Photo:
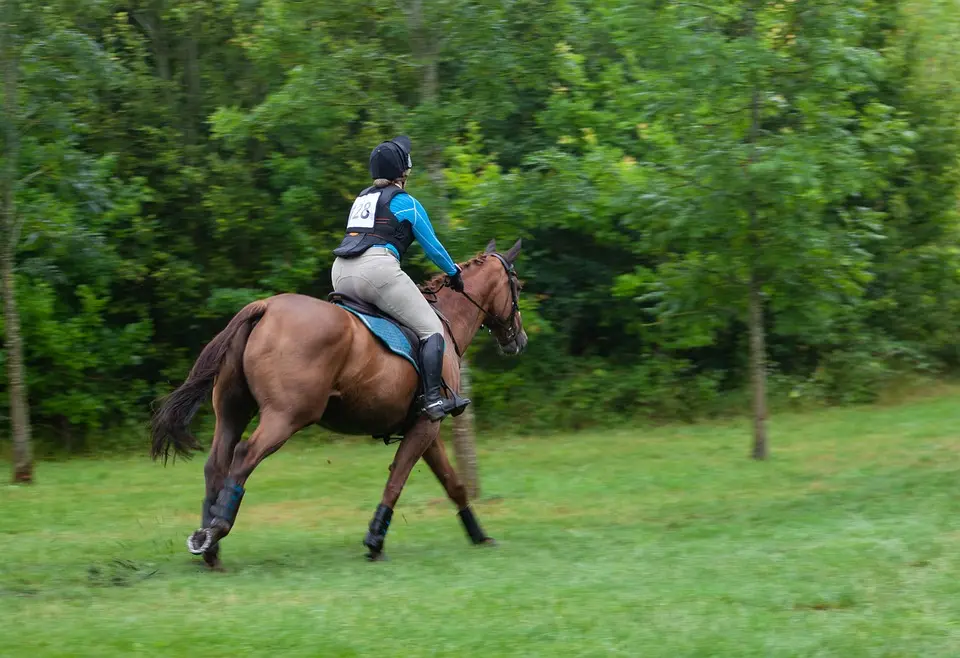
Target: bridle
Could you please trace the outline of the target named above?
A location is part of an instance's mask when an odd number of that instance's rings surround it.
[[[489,312],[464,290],[461,294],[474,306],[480,311],[484,320],[480,327],[486,327],[488,331],[501,330],[506,334],[506,340],[500,343],[509,343],[516,340],[522,330],[517,328],[515,320],[520,311],[519,306],[519,297],[520,287],[519,278],[512,264],[508,263],[504,257],[497,253],[492,254],[503,266],[508,276],[511,294],[511,311],[507,318],[500,318]],[[451,325],[448,319],[434,306],[435,311],[447,329],[458,357],[462,358],[463,353],[457,342]],[[433,290],[428,290],[423,292],[434,297],[430,304],[436,304],[436,295],[440,288]],[[447,287],[446,282],[441,287]]]
[[[511,292],[511,311],[508,317],[504,319],[498,318],[487,311],[479,304],[464,290],[461,294],[465,297],[482,313],[485,320],[481,327],[486,326],[491,330],[505,330],[507,343],[514,341],[518,336],[520,332],[514,322],[519,312],[519,279],[512,264],[508,263],[500,254],[494,253],[491,255],[498,259],[503,266],[507,274]]]

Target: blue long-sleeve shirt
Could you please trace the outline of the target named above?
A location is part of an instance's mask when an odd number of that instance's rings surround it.
[[[408,194],[397,194],[390,202],[390,209],[400,222],[406,221],[412,224],[415,239],[420,243],[429,259],[446,274],[453,275],[458,271],[456,265],[437,237],[425,209],[413,196]],[[400,255],[397,249],[391,244],[378,245],[391,250],[399,260]]]

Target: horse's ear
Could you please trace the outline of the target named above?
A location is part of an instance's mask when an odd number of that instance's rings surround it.
[[[508,253],[504,256],[505,260],[512,265],[515,261],[519,254],[521,250],[522,244],[522,240],[518,239],[516,243],[512,246]]]
[[[493,239],[487,245],[484,253],[487,254],[491,254],[495,252],[496,250],[496,241],[497,240]]]

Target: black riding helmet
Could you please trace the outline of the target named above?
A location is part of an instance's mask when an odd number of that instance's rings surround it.
[[[412,167],[411,150],[411,142],[408,136],[399,136],[381,143],[372,151],[369,162],[369,167],[372,178],[377,179],[395,180],[401,178],[404,172]]]

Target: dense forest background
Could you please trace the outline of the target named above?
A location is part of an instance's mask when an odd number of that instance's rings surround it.
[[[286,290],[322,296],[330,289],[329,270],[350,203],[368,181],[367,158],[376,142],[403,132],[413,137],[415,168],[409,188],[425,205],[454,259],[466,260],[495,236],[503,245],[523,237],[524,317],[532,343],[522,359],[502,359],[487,339],[475,349],[473,394],[480,423],[507,417],[515,430],[559,429],[638,418],[682,418],[745,411],[752,366],[766,370],[771,400],[802,404],[870,402],[887,387],[916,375],[943,376],[960,366],[960,220],[957,213],[960,176],[960,12],[953,0],[776,1],[446,0],[295,2],[291,0],[3,1],[3,184],[16,206],[4,222],[3,245],[14,262],[31,416],[38,441],[68,449],[142,440],[141,426],[154,399],[180,383],[202,346],[249,300]],[[433,271],[416,248],[408,272],[423,279]]]

